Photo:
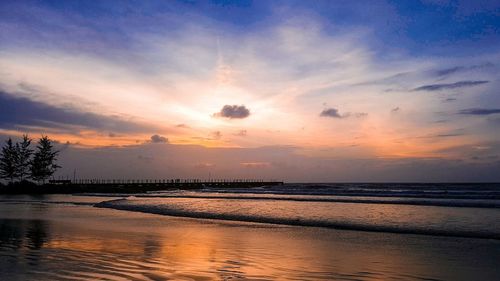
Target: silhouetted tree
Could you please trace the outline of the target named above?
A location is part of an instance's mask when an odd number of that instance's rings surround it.
[[[33,140],[29,138],[27,134],[26,133],[23,137],[23,138],[21,143],[16,143],[17,159],[16,165],[17,167],[17,175],[20,179],[20,181],[22,181],[30,175],[30,168],[31,156],[33,152],[33,151],[30,147],[32,141]]]
[[[13,143],[10,137],[6,142],[3,148],[2,146],[2,151],[0,157],[0,176],[1,178],[10,180],[10,183],[13,183],[14,179],[18,176],[18,171],[17,167],[18,157],[16,146]]]
[[[37,150],[34,154],[30,169],[32,179],[37,181],[41,181],[44,183],[46,179],[53,175],[54,172],[61,167],[56,164],[58,152],[60,151],[54,150],[51,140],[46,136],[42,136],[38,141]]]

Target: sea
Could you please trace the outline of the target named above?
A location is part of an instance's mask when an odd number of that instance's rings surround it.
[[[465,237],[500,239],[500,185],[496,184],[286,184],[284,185],[243,189],[206,189],[193,192],[173,191],[155,192],[96,204],[100,207],[174,216],[303,226],[323,227],[364,231],[375,231]]]
[[[97,194],[0,196],[0,280],[299,280],[500,280],[500,183],[288,183],[283,185],[251,188],[209,188],[197,190],[168,190],[137,194]]]

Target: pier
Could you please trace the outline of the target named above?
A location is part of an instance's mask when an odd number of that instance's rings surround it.
[[[283,181],[269,180],[241,179],[211,179],[207,180],[195,179],[145,179],[141,180],[133,179],[75,179],[73,180],[50,180],[45,188],[56,191],[70,191],[73,193],[83,192],[122,193],[133,193],[153,191],[179,189],[187,190],[192,189],[217,188],[247,188],[265,186],[271,186],[282,185]]]

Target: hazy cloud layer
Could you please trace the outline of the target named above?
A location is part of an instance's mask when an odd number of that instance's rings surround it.
[[[63,168],[59,170],[56,176],[72,175],[76,167],[77,177],[108,178],[154,178],[158,179],[179,178],[209,178],[209,171],[212,177],[241,178],[284,179],[290,182],[375,181],[419,182],[450,181],[456,182],[465,181],[500,181],[500,162],[496,156],[500,145],[484,144],[480,146],[462,146],[441,151],[445,154],[463,154],[464,158],[452,159],[422,158],[418,159],[404,158],[395,159],[377,158],[332,158],[304,156],[297,152],[297,148],[283,147],[235,148],[209,148],[191,145],[141,145],[125,147],[111,147],[91,149],[68,146],[60,155],[60,163]],[[197,166],[204,169],[192,169]]]
[[[240,119],[247,118],[250,114],[250,110],[243,105],[224,105],[220,112],[214,114],[214,116],[227,118],[232,119]]]
[[[443,84],[431,84],[418,87],[412,90],[415,91],[438,91],[448,89],[453,89],[476,86],[487,83],[489,83],[489,81],[480,80],[478,81],[461,81],[453,83]]]
[[[485,115],[498,114],[500,113],[500,109],[493,109],[475,108],[471,108],[469,109],[464,109],[459,111],[459,114],[470,115]]]

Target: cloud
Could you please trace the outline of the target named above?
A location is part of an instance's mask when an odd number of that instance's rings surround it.
[[[263,168],[270,167],[271,165],[271,163],[267,162],[243,162],[239,164],[246,168]]]
[[[455,73],[461,71],[465,69],[465,67],[461,66],[456,66],[458,67],[453,67],[444,69],[436,70],[435,73],[438,76],[444,76]]]
[[[150,141],[152,143],[168,143],[168,138],[166,138],[162,136],[156,134],[151,136]]]
[[[469,66],[458,66],[441,69],[436,70],[435,69],[434,74],[439,77],[443,76],[447,76],[451,74],[462,72],[487,68],[493,67],[495,66],[494,64],[490,62],[485,62],[487,63],[473,65]]]
[[[461,128],[463,129],[457,129],[449,131],[446,131],[442,133],[437,134],[433,134],[425,136],[419,137],[422,138],[446,138],[453,137],[464,136],[466,135],[465,130],[465,129]]]
[[[367,113],[362,112],[354,113],[348,112],[341,115],[337,109],[333,108],[326,108],[328,109],[324,109],[320,114],[321,117],[339,118],[347,118],[353,116],[357,118],[362,118],[367,116],[369,114]]]
[[[219,140],[222,136],[222,133],[219,131],[215,131],[211,133],[211,138],[215,140]]]
[[[470,115],[485,115],[498,114],[500,113],[500,109],[491,109],[475,108],[471,108],[469,109],[465,109],[461,110],[458,112],[459,114]]]
[[[360,112],[352,114],[357,118],[363,118],[369,115],[368,114],[368,113],[363,112]]]
[[[77,110],[73,108],[54,107],[48,104],[32,100],[22,97],[16,97],[6,92],[0,90],[0,128],[7,129],[15,129],[20,126],[45,127],[55,128],[59,130],[70,131],[76,134],[82,128],[75,128],[75,126],[80,127],[84,127],[100,131],[103,130],[117,132],[143,132],[152,128],[151,126],[128,121],[122,119],[118,117],[101,115]]]
[[[197,163],[193,165],[195,168],[211,168],[217,166],[213,163]]]
[[[232,119],[240,119],[247,118],[250,114],[250,112],[248,108],[247,108],[243,105],[237,106],[239,105],[224,105],[220,112],[214,114],[213,116],[220,117],[222,117]]]
[[[449,133],[447,134],[440,134],[434,136],[436,137],[453,137],[466,135],[463,133]]]
[[[477,81],[461,81],[453,83],[443,84],[431,84],[418,87],[412,90],[413,91],[436,91],[448,89],[454,89],[459,88],[470,87],[479,85],[487,83],[489,83],[489,81],[479,80]]]
[[[431,124],[437,110],[448,114],[451,104],[440,103],[435,96],[422,93],[409,95],[407,91],[426,84],[449,83],[465,80],[490,80],[491,84],[465,90],[487,90],[476,93],[473,100],[463,99],[452,111],[477,106],[469,103],[486,99],[494,104],[499,96],[493,96],[496,69],[471,73],[464,71],[450,74],[453,78],[438,80],[434,71],[478,64],[477,59],[497,62],[496,52],[484,53],[479,56],[463,56],[450,52],[447,58],[423,54],[414,57],[412,52],[403,52],[396,56],[380,56],[377,42],[388,42],[381,38],[377,38],[361,25],[341,25],[333,31],[321,15],[291,11],[301,17],[279,18],[253,28],[243,30],[215,20],[205,20],[194,15],[191,22],[180,21],[177,15],[152,17],[125,15],[118,25],[92,17],[78,17],[53,11],[68,20],[57,21],[63,29],[52,30],[48,24],[35,25],[19,19],[19,24],[30,24],[24,28],[12,24],[7,32],[23,34],[23,30],[33,35],[23,35],[27,42],[13,44],[12,40],[3,41],[16,49],[2,45],[0,82],[3,88],[45,103],[65,107],[64,103],[72,103],[83,111],[105,114],[122,114],[156,124],[160,127],[132,136],[123,136],[144,143],[154,133],[161,133],[173,140],[210,146],[253,146],[259,144],[283,145],[340,146],[360,137],[360,145],[368,150],[375,149],[380,155],[425,154],[430,148],[421,142],[392,144],[391,140],[407,139],[414,134],[431,134],[444,127],[471,126],[474,118],[451,118],[448,125]],[[253,115],[243,120],[233,120],[219,114],[224,105],[233,108],[233,104],[246,106]],[[338,107],[337,116],[324,116],[341,120],[316,118],[327,107]],[[494,138],[486,129],[478,128],[476,141]],[[214,130],[224,131],[223,142],[207,139]],[[151,26],[169,26],[173,28],[154,28],[145,34],[141,24],[144,20]],[[403,115],[396,118],[387,111],[396,106],[401,106]],[[374,123],[363,122],[357,111],[368,112]],[[104,31],[110,27],[100,40],[86,31]],[[239,129],[248,129],[248,137],[233,136]],[[53,17],[36,17],[30,17],[54,23]],[[126,41],[115,40],[109,33],[123,36]],[[70,141],[90,142],[91,136]],[[121,141],[122,137],[104,140],[108,143]],[[182,123],[189,124],[190,130],[175,126]],[[107,127],[103,132],[124,133]],[[380,94],[387,88],[394,89],[390,94]],[[170,18],[172,25],[157,20]],[[216,112],[223,118],[210,118]],[[330,121],[335,123],[336,129],[332,131]],[[149,145],[166,148],[171,145]],[[377,83],[361,83],[366,81],[381,81]],[[67,34],[71,34],[72,40],[67,40]],[[190,136],[205,137],[197,140]],[[30,85],[40,86],[34,90]],[[36,48],[41,43],[45,48]]]
[[[247,136],[247,130],[241,130],[237,132],[233,135],[237,136],[241,136],[242,137]]]
[[[337,109],[333,108],[327,108],[329,109],[324,109],[320,114],[321,117],[341,118],[343,118],[344,117],[340,115]]]
[[[400,107],[396,107],[391,109],[391,113],[396,113],[400,111],[401,111]]]

